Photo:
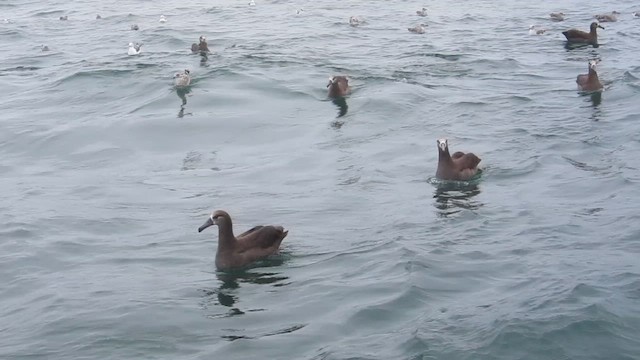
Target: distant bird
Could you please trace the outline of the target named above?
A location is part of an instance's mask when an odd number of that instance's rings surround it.
[[[460,181],[468,180],[475,176],[478,170],[477,166],[482,160],[472,153],[455,152],[453,155],[450,155],[448,145],[448,139],[438,139],[437,142],[439,154],[436,175],[437,179]]]
[[[68,16],[66,15],[65,16],[61,16],[60,15],[59,20],[65,21],[68,20]]]
[[[541,35],[545,33],[546,31],[546,29],[537,29],[535,25],[530,25],[529,30],[529,35]]]
[[[3,23],[7,24],[11,23],[11,20],[10,20],[6,18],[4,18],[3,21]]]
[[[176,73],[174,77],[174,82],[176,87],[184,87],[189,86],[191,82],[190,71],[187,69],[185,69],[184,72],[180,73]]]
[[[421,10],[416,11],[416,14],[420,16],[426,16],[427,14],[427,10],[424,6]]]
[[[215,260],[216,267],[220,270],[226,270],[236,268],[240,268],[279,252],[279,248],[283,240],[289,232],[281,226],[265,225],[267,226],[256,226],[238,236],[234,236],[232,221],[229,214],[222,210],[217,210],[211,214],[205,223],[198,228],[198,233],[209,227],[214,225],[218,225],[218,243]]]
[[[612,11],[611,13],[607,14],[600,14],[594,15],[594,18],[598,20],[600,22],[615,22],[617,21],[617,17],[620,13],[617,11]]]
[[[202,35],[202,36],[199,37],[199,42],[198,44],[194,43],[192,44],[191,49],[193,53],[202,52],[210,53],[207,42],[206,41],[206,37]]]
[[[408,28],[408,31],[412,33],[421,34],[425,33],[426,29],[425,26],[427,25],[423,24],[420,24],[416,26],[411,28]]]
[[[50,50],[48,46],[43,44],[42,46],[41,44],[41,49],[44,53],[45,52]]]
[[[163,15],[161,15],[159,21],[161,23],[166,23],[167,21],[166,17]]]
[[[348,83],[349,79],[345,76],[333,76],[329,78],[329,82],[327,86],[328,90],[328,96],[332,98],[343,97],[349,94],[351,90]]]
[[[578,90],[583,91],[594,91],[601,90],[604,86],[600,83],[598,75],[596,71],[596,60],[589,60],[588,65],[588,74],[581,74],[577,76],[576,82],[578,86]]]
[[[102,19],[102,18],[98,13],[96,16],[96,19]]]
[[[351,16],[349,19],[349,22],[350,26],[355,27],[356,27],[362,24],[362,20],[355,16]]]
[[[562,33],[566,38],[569,43],[580,44],[585,44],[592,45],[594,48],[599,46],[597,39],[597,28],[606,29],[600,25],[596,22],[592,22],[590,26],[590,33],[575,29],[571,29],[563,32]]]
[[[296,15],[300,15],[303,11],[303,9],[301,8],[296,10]]]
[[[636,18],[640,18],[640,12],[633,12],[632,15]]]
[[[128,55],[137,55],[141,53],[141,50],[142,44],[135,43],[137,44],[134,45],[133,43],[129,43],[128,50]]]
[[[249,5],[250,6],[255,6],[256,4],[254,0],[250,0]]]
[[[137,24],[133,24],[130,26],[131,30],[133,30],[135,31],[139,30],[139,26]]]
[[[559,13],[550,13],[549,15],[551,20],[554,21],[564,21],[565,17],[565,14],[561,12],[557,12]]]

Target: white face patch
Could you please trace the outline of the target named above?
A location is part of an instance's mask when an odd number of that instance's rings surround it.
[[[438,146],[442,151],[446,151],[447,149],[447,140],[445,139],[439,139],[437,140]]]
[[[594,60],[590,60],[589,63],[589,67],[594,70],[596,70],[596,66],[597,62]]]

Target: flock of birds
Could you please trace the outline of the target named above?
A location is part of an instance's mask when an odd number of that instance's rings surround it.
[[[206,221],[197,231],[201,232],[212,225],[218,225],[218,244],[215,263],[217,268],[222,270],[243,267],[263,258],[278,253],[280,245],[288,233],[282,226],[257,226],[235,237],[230,215],[221,209],[212,213]],[[455,152],[450,155],[448,139],[437,139],[437,146],[439,155],[436,178],[446,181],[466,181],[474,179],[479,173],[478,165],[482,160],[473,153]],[[568,45],[598,47],[597,28],[605,29],[598,22],[616,22],[620,14],[617,10],[613,12],[594,16],[597,21],[591,23],[589,32],[573,29],[562,32],[566,39]],[[599,80],[596,68],[597,60],[588,60],[588,73],[578,75],[576,81],[580,91],[601,91],[603,87]],[[331,76],[327,86],[329,98],[338,99],[346,97],[351,92],[348,76]],[[191,73],[187,69],[174,75],[174,85],[179,88],[188,87],[191,83]],[[205,36],[200,36],[198,43],[192,43],[191,52],[205,56],[210,52]],[[133,56],[142,54],[142,43],[129,43],[127,54]],[[426,24],[422,23],[408,29],[410,33],[421,34],[426,33]],[[355,27],[362,25],[366,21],[352,15],[349,19],[349,25]],[[542,35],[546,33],[545,29],[531,25],[528,33],[532,35]],[[565,13],[550,13],[551,21],[565,21]],[[423,7],[416,11],[417,16],[427,17],[427,9]],[[162,14],[158,22],[165,23],[169,20]],[[633,12],[632,17],[640,19],[640,12]],[[131,24],[131,30],[139,30],[138,24]],[[49,51],[48,46],[42,45],[42,51]],[[255,6],[255,0],[250,0],[249,6]],[[61,15],[60,20],[64,21],[69,18]],[[298,9],[295,14],[299,14],[304,10]],[[102,19],[99,14],[95,19]],[[5,23],[10,22],[4,18]]]

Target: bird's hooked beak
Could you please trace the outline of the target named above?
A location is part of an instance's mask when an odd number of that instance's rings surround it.
[[[329,77],[329,82],[327,86],[326,86],[327,88],[331,86],[335,81],[335,80],[332,76],[330,79]]]
[[[213,216],[210,216],[204,224],[198,228],[198,229],[199,234],[201,232],[207,228],[214,225],[215,223]]]

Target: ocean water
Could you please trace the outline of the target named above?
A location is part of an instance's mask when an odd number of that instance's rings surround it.
[[[0,2],[0,46],[0,187],[0,359],[640,359],[640,58],[640,20],[630,16],[640,5],[631,1],[516,2],[512,1],[286,1],[258,0],[254,8],[245,1],[4,1]],[[199,234],[197,228],[215,208],[230,212],[237,234],[257,224],[279,224],[290,230],[280,254],[241,271],[219,272],[213,265],[218,236],[214,228]],[[480,178],[470,183],[444,184],[434,179],[437,162],[437,138],[448,137],[452,151],[472,151],[482,159]],[[574,27],[587,30],[595,12],[621,11],[619,22],[601,24],[599,48],[566,49],[561,31]],[[605,92],[595,94],[578,93],[575,80],[595,57]],[[326,99],[327,78],[339,74],[350,75],[353,93],[340,103]],[[193,86],[180,92],[173,87],[172,75],[190,68]],[[201,34],[207,36],[212,54],[205,58],[188,51]],[[128,42],[144,43],[141,56],[126,56]],[[406,29],[423,21],[428,27],[424,35],[411,34]],[[549,29],[543,36],[528,36],[531,23]],[[568,19],[557,23],[548,20],[551,11],[564,11]],[[352,14],[367,21],[358,28],[347,25]],[[414,14],[424,4],[430,14],[423,19]]]

